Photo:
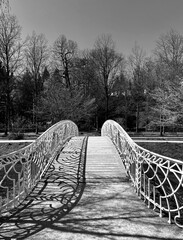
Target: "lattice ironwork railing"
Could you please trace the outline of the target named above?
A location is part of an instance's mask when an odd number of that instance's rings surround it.
[[[163,215],[168,216],[168,222],[171,223],[173,219],[176,224],[180,227],[183,227],[183,161],[178,160],[166,157],[147,150],[137,145],[129,136],[126,132],[119,124],[112,120],[107,120],[104,124],[101,132],[102,136],[108,136],[112,140],[116,147],[120,155],[125,167],[127,173],[130,177],[138,195],[146,202],[149,208],[152,207],[158,210],[161,218]]]
[[[74,122],[68,120],[64,120],[66,121],[61,121],[52,126],[31,144],[19,150],[9,154],[0,156],[0,215],[6,214],[8,210],[15,207],[23,200],[36,184],[54,159],[56,157],[63,146],[70,138],[74,136],[78,136],[78,128]]]

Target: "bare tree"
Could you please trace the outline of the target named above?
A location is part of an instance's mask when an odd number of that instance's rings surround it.
[[[0,16],[0,60],[5,69],[6,75],[5,79],[6,83],[5,82],[6,88],[6,96],[5,119],[6,125],[5,130],[5,134],[7,134],[10,128],[10,112],[11,96],[11,92],[13,88],[13,76],[17,70],[18,70],[21,65],[22,56],[21,54],[22,46],[23,46],[21,42],[21,29],[20,25],[19,25],[16,17],[7,13],[2,13]]]
[[[154,98],[161,100],[164,96],[168,96],[164,102],[163,100],[160,105],[158,100],[156,101],[157,103],[155,107],[158,114],[159,112],[160,126],[160,133],[162,134],[165,125],[168,126],[172,126],[177,123],[178,118],[182,118],[182,112],[181,110],[183,105],[182,98],[183,69],[183,36],[175,30],[171,29],[170,31],[165,34],[161,35],[157,42],[156,47],[154,52],[156,57],[156,62],[158,85],[154,95]]]
[[[135,44],[133,48],[132,47],[132,52],[130,56],[129,55],[129,60],[132,78],[132,94],[134,102],[136,106],[136,132],[138,132],[139,124],[139,114],[142,103],[144,100],[144,91],[146,91],[146,87],[144,67],[146,55],[145,51],[135,42]]]
[[[0,0],[0,11],[3,12],[9,12],[10,5],[9,4],[9,0]]]
[[[33,121],[35,122],[36,126],[36,133],[38,133],[38,106],[39,88],[39,84],[40,86],[39,80],[40,75],[43,71],[44,70],[49,56],[48,51],[49,53],[47,41],[44,35],[42,34],[38,34],[37,35],[35,31],[33,31],[32,35],[27,37],[27,45],[25,50],[25,54],[27,67],[31,75],[34,82],[34,94],[33,113]]]
[[[133,48],[132,47],[132,52],[129,57],[129,62],[131,67],[132,73],[138,66],[138,68],[142,68],[144,65],[145,60],[146,56],[146,53],[137,43],[136,41],[135,44]]]
[[[57,67],[58,69],[63,71],[63,76],[65,79],[67,89],[68,88],[70,88],[71,84],[71,72],[74,65],[74,60],[76,56],[78,47],[77,48],[77,43],[71,40],[67,40],[67,39],[64,35],[60,35],[54,43],[53,50],[54,55],[54,59],[56,62]]]
[[[156,47],[154,52],[157,57],[159,64],[165,65],[167,66],[169,70],[169,75],[171,70],[171,82],[172,80],[173,82],[177,75],[182,75],[183,65],[183,36],[175,30],[171,29],[170,31],[165,34],[161,35],[156,44]]]
[[[101,35],[96,41],[94,45],[94,49],[91,52],[91,57],[93,61],[94,67],[95,65],[96,74],[98,79],[98,83],[101,88],[102,91],[105,98],[105,110],[106,114],[105,118],[107,119],[109,115],[109,101],[111,94],[111,90],[115,80],[118,73],[119,68],[121,64],[124,59],[122,55],[117,53],[115,49],[115,45],[113,40],[112,39],[111,35]]]

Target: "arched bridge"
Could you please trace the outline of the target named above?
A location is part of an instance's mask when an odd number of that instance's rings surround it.
[[[183,239],[183,234],[181,230],[183,226],[183,162],[153,153],[137,145],[119,124],[111,120],[105,122],[101,131],[101,136],[95,137],[80,136],[76,124],[71,121],[67,120],[59,122],[51,127],[34,142],[24,148],[10,154],[1,156],[0,163],[0,239],[41,239],[71,239],[77,233],[79,239],[154,239]],[[168,226],[167,221],[174,224]]]

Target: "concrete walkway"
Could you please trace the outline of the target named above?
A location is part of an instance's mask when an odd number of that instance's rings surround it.
[[[126,239],[130,240],[145,239],[157,240],[164,239],[168,240],[177,239],[183,239],[183,230],[179,228],[174,224],[170,225],[167,222],[168,218],[159,218],[158,214],[152,210],[147,208],[144,202],[137,197],[132,186],[126,177],[125,172],[118,154],[115,148],[112,144],[109,139],[101,137],[89,137],[87,157],[86,168],[86,172],[87,182],[82,196],[77,206],[73,208],[71,212],[51,226],[44,229],[35,235],[28,238],[33,240],[44,239],[83,240],[103,239],[107,239],[113,240],[117,239],[121,240]]]

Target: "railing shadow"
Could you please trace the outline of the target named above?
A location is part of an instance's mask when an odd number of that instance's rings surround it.
[[[52,164],[45,174],[41,180],[34,188],[31,192],[19,206],[11,211],[11,215],[0,218],[0,239],[23,239],[36,233],[42,230],[46,227],[50,227],[56,222],[70,212],[73,207],[77,204],[81,197],[85,187],[85,183],[78,181],[78,167],[79,155],[75,157],[71,153],[71,158],[67,157],[65,161],[61,161],[58,159]]]

